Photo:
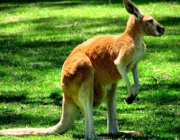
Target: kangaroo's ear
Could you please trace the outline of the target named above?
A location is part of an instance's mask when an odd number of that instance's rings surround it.
[[[142,14],[136,5],[132,2],[130,1],[132,0],[123,0],[124,5],[128,13],[133,14],[135,17],[140,18],[142,17]]]

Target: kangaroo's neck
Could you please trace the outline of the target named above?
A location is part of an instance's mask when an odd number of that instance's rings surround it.
[[[134,41],[138,43],[143,41],[144,36],[142,27],[141,22],[141,21],[137,19],[133,16],[130,16],[128,22],[127,21],[127,26],[125,31],[124,33],[131,37]]]

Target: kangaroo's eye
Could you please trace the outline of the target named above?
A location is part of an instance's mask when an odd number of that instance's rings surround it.
[[[147,21],[149,22],[147,23],[151,23],[152,24],[153,23],[153,19],[151,19]]]

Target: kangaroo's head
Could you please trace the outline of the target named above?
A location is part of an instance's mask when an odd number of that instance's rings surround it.
[[[123,0],[124,5],[128,13],[133,14],[131,15],[134,15],[129,18],[127,27],[128,29],[128,26],[137,26],[135,27],[134,28],[138,27],[137,28],[137,30],[141,30],[140,31],[143,35],[154,36],[160,36],[164,34],[165,28],[160,24],[151,16],[143,14],[142,14],[137,6],[129,0]],[[131,25],[132,24],[134,25]]]

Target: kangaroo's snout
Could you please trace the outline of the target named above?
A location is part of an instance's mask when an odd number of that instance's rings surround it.
[[[159,36],[162,36],[164,34],[165,30],[166,29],[162,26],[157,26],[157,31],[159,32]]]

